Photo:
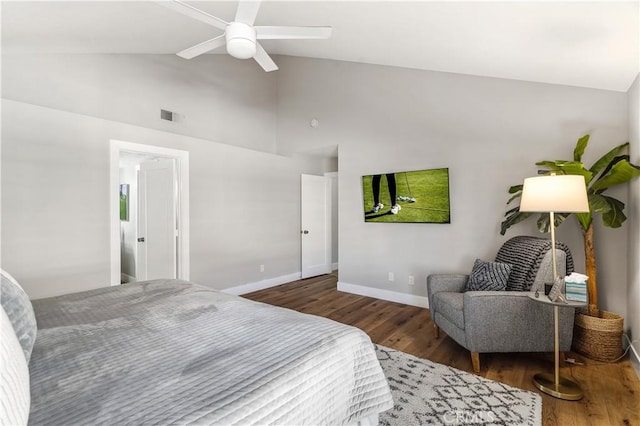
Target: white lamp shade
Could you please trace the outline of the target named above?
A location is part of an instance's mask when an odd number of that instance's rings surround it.
[[[590,212],[584,177],[579,175],[550,175],[546,176],[527,178],[524,181],[519,211],[524,212],[560,212],[567,213]]]

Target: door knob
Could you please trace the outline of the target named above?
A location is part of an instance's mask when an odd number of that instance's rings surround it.
[[[310,232],[308,230],[304,230],[300,232],[303,234],[307,234]]]
[[[145,242],[145,238],[144,237],[140,237],[136,239],[138,240],[136,241],[141,242]]]

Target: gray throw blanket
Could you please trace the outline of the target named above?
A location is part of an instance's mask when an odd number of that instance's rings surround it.
[[[549,239],[529,236],[516,236],[505,242],[498,252],[496,257],[496,261],[513,265],[509,277],[506,290],[511,291],[530,291],[541,263],[545,255],[551,248],[552,243]],[[574,265],[571,253],[567,245],[564,243],[556,241],[556,248],[562,250],[566,253],[566,273],[569,274],[574,271]]]

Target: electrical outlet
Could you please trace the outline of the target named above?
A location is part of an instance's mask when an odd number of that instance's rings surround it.
[[[392,282],[395,280],[394,274],[393,272],[389,272],[388,275],[388,280]]]
[[[412,286],[415,284],[414,277],[413,275],[409,275],[408,280],[408,284]]]
[[[264,272],[265,270],[265,265],[261,264],[260,267],[260,272]]]

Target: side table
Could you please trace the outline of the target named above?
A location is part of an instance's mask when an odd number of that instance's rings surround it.
[[[586,302],[567,301],[567,303],[551,301],[547,295],[541,294],[536,298],[534,292],[528,295],[532,300],[553,306],[554,310],[554,341],[555,363],[555,374],[539,373],[534,375],[533,381],[537,388],[543,392],[560,399],[569,400],[580,400],[583,396],[582,390],[578,384],[567,378],[560,376],[559,355],[559,328],[558,311],[560,307],[568,307],[575,308],[587,306]]]

